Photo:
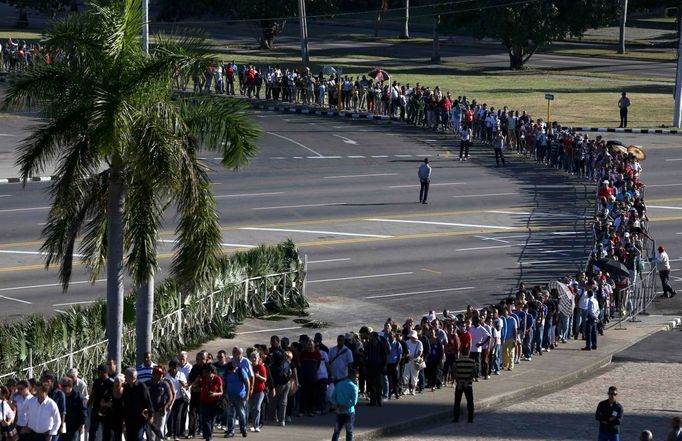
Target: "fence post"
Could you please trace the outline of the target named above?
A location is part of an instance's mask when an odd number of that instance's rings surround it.
[[[283,280],[283,293],[282,291],[283,298],[286,303],[287,299],[287,274],[289,273],[284,273]]]
[[[73,358],[73,336],[69,336],[69,353],[68,360],[69,364],[68,368],[70,368],[74,367]]]
[[[179,291],[178,294],[178,307],[176,313],[178,338],[180,343],[183,344],[182,327],[182,295]]]
[[[306,253],[304,256],[304,267],[302,285],[301,291],[303,295],[304,298],[307,298],[307,281],[308,261],[308,257]]]
[[[28,354],[28,360],[29,364],[28,369],[28,378],[34,378],[33,367],[33,358],[32,349],[33,348],[29,347]]]

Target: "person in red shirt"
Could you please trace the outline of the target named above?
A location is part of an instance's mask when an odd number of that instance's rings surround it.
[[[470,319],[467,319],[458,323],[458,328],[456,333],[459,340],[459,348],[461,352],[464,348],[468,352],[471,348],[472,336],[468,329],[470,325]]]
[[[253,432],[260,432],[261,420],[261,408],[265,393],[267,381],[267,370],[261,359],[259,351],[253,351],[250,356],[253,371],[254,379],[253,391],[250,397],[249,401],[250,415],[252,415],[253,421],[253,426],[250,430]]]
[[[207,364],[202,367],[202,375],[199,380],[200,394],[200,410],[202,426],[202,436],[207,441],[212,440],[213,421],[219,412],[219,408],[218,403],[222,400],[223,394],[223,381],[216,373],[215,367],[211,364]]]

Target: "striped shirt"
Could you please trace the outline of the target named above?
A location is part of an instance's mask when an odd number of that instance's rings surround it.
[[[455,362],[455,375],[457,383],[462,383],[471,384],[474,375],[475,363],[473,359],[466,357],[459,357]]]

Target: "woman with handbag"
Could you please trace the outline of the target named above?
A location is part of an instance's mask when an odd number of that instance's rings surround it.
[[[417,386],[417,378],[420,370],[424,364],[422,356],[423,350],[423,345],[421,341],[419,341],[417,331],[413,330],[408,333],[409,340],[406,342],[408,351],[407,356],[408,359],[405,365],[403,378],[406,389],[405,389],[404,394],[415,395],[415,389]]]
[[[2,386],[0,389],[0,437],[2,441],[18,441],[18,433],[14,424],[15,412],[9,402],[10,395],[8,387]]]

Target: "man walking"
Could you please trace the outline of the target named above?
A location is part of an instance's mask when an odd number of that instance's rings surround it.
[[[604,400],[599,403],[595,414],[595,418],[599,423],[599,432],[598,441],[620,441],[620,426],[623,414],[623,407],[616,399],[618,394],[615,385],[608,388],[608,399]]]
[[[428,158],[424,158],[424,163],[420,165],[418,172],[418,176],[420,180],[420,191],[419,202],[423,204],[427,204],[427,200],[430,182],[431,169]]]
[[[346,441],[353,441],[353,428],[355,417],[355,407],[358,401],[358,387],[356,383],[358,378],[358,372],[353,368],[349,369],[347,378],[336,384],[330,400],[336,411],[336,420],[333,434],[332,441],[338,441],[341,430],[345,425],[346,433]]]
[[[618,106],[620,110],[620,123],[619,128],[627,128],[627,123],[628,109],[630,105],[630,99],[626,97],[626,92],[623,91],[620,98],[618,102]]]
[[[455,398],[453,410],[453,422],[457,423],[459,420],[462,395],[466,395],[467,403],[468,422],[473,424],[474,416],[474,411],[473,388],[472,383],[476,367],[474,359],[469,357],[469,351],[466,347],[460,350],[461,356],[455,362]]]
[[[663,291],[663,295],[669,297],[673,297],[677,294],[670,284],[669,279],[670,271],[671,269],[668,255],[663,245],[658,246],[658,255],[656,259],[656,265],[658,270],[662,285]]]

